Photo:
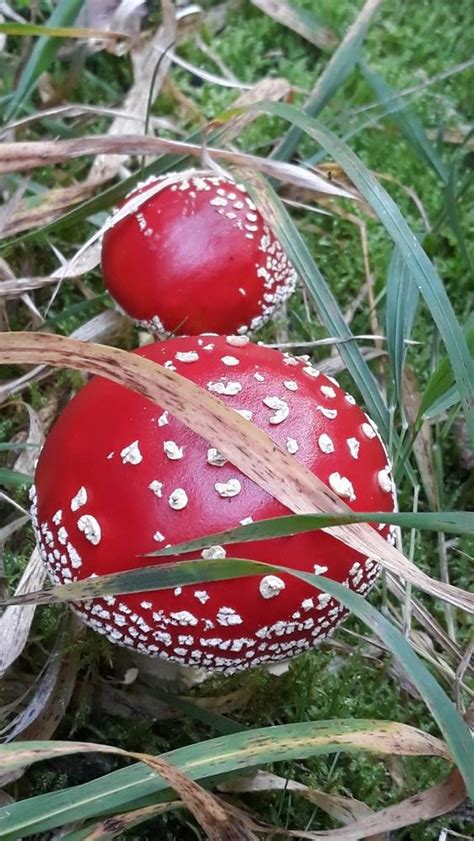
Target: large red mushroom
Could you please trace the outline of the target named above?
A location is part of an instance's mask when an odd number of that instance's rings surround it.
[[[102,270],[105,284],[111,295],[127,314],[142,326],[159,333],[169,332],[188,335],[209,332],[241,334],[259,329],[295,289],[296,274],[280,244],[267,225],[243,185],[226,176],[204,171],[189,170],[151,179],[127,197],[131,212],[123,217],[123,210],[104,236],[102,252]],[[135,210],[134,199],[151,190],[150,196]]]
[[[126,388],[101,378],[93,378],[68,405],[50,433],[39,459],[32,496],[32,510],[39,548],[51,579],[60,584],[171,560],[144,556],[157,549],[266,518],[287,514],[288,510],[231,464],[218,450],[157,405]],[[251,421],[331,487],[353,510],[391,512],[397,503],[387,455],[375,425],[334,380],[321,374],[304,358],[297,358],[250,343],[244,336],[203,336],[172,339],[147,346],[136,352],[178,372],[209,391]],[[267,574],[166,590],[106,597],[78,603],[74,608],[86,623],[113,642],[178,663],[227,673],[295,656],[331,634],[347,611],[328,595],[287,574]],[[203,550],[204,558],[243,557],[325,575],[360,593],[367,593],[378,576],[378,564],[321,531]],[[378,526],[382,535],[393,540],[387,526]]]

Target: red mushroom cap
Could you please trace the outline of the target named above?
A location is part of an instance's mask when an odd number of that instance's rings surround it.
[[[105,284],[111,295],[130,317],[151,330],[189,335],[206,332],[239,333],[259,329],[295,289],[296,275],[280,244],[269,229],[244,187],[230,178],[210,172],[190,170],[152,179],[127,198],[132,199],[154,185],[159,189],[138,208],[112,226],[103,237],[102,268]]]
[[[54,583],[66,583],[98,575],[167,562],[171,559],[142,557],[144,553],[257,520],[287,514],[288,510],[230,463],[212,446],[163,409],[130,390],[101,378],[93,378],[69,404],[50,433],[39,460],[32,497],[32,511],[41,554]],[[391,512],[397,503],[387,455],[374,424],[333,379],[318,373],[308,362],[251,343],[243,336],[203,336],[174,339],[149,345],[137,353],[168,367],[203,387],[248,418],[334,489],[354,510]],[[227,673],[296,655],[331,634],[347,611],[330,596],[287,574],[269,574],[150,592],[106,597],[76,604],[76,610],[90,626],[114,642],[179,663]],[[378,576],[378,565],[322,531],[228,546],[228,555],[275,563],[325,575],[365,594]],[[226,548],[217,545],[202,552],[203,557],[225,558]],[[391,540],[389,529],[382,525],[380,532]]]

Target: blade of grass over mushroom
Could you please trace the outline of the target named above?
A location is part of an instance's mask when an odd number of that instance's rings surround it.
[[[474,360],[471,356],[464,336],[440,277],[417,239],[411,231],[395,202],[347,145],[332,132],[294,107],[280,103],[262,103],[255,107],[266,113],[281,117],[298,126],[324,148],[346,172],[361,194],[369,203],[386,229],[399,251],[422,295],[443,340],[453,369],[471,436],[474,441]]]
[[[11,364],[45,363],[57,367],[67,366],[104,376],[125,386],[160,404],[163,408],[170,411],[196,433],[219,448],[222,453],[246,475],[297,515],[318,513],[349,514],[350,510],[333,491],[288,453],[277,447],[267,435],[198,386],[169,370],[136,355],[115,348],[80,342],[60,336],[17,332],[0,334],[0,362]],[[458,588],[431,578],[386,541],[368,523],[353,523],[331,528],[331,532],[337,539],[380,562],[388,569],[435,596],[468,610],[474,607],[474,596]]]
[[[193,780],[224,778],[230,773],[275,761],[336,753],[340,751],[355,752],[359,751],[417,756],[433,755],[451,760],[443,742],[427,733],[397,722],[348,719],[332,721],[315,721],[264,728],[227,735],[165,753],[160,758]],[[0,827],[2,841],[9,841],[54,828],[76,820],[82,820],[120,809],[141,807],[160,800],[170,799],[173,795],[165,781],[157,775],[150,774],[150,768],[140,763],[101,777],[99,787],[97,781],[19,802],[0,809]],[[129,756],[126,751],[103,745],[75,742],[50,742],[17,742],[0,748],[0,758],[5,768],[13,768],[43,760],[83,752],[106,752]]]
[[[419,298],[419,290],[411,278],[410,273],[397,248],[393,250],[388,270],[386,290],[386,333],[388,349],[395,386],[395,395],[399,405],[401,405],[401,395],[402,373],[407,350],[406,340],[409,339],[416,314]]]
[[[444,185],[448,184],[449,176],[447,168],[438,154],[428,139],[421,123],[410,111],[403,101],[399,105],[386,110],[386,106],[392,102],[394,93],[382,77],[371,70],[365,61],[361,59],[358,64],[362,74],[372,89],[390,121],[399,127],[404,137],[422,159],[426,161],[436,173]]]
[[[333,54],[330,60],[319,77],[313,90],[304,107],[304,112],[314,117],[319,115],[337,91],[344,83],[354,68],[359,58],[360,50],[374,16],[383,0],[366,0],[365,4],[348,30],[343,40]],[[304,132],[302,127],[294,124],[273,151],[272,156],[282,160],[290,160]]]
[[[32,93],[41,74],[46,71],[51,64],[61,44],[61,39],[42,35],[37,41],[22,72],[15,92],[5,111],[4,120],[8,121],[14,117],[20,107]],[[53,28],[66,26],[74,21],[83,4],[83,0],[59,0],[46,25]]]
[[[335,298],[313,259],[306,244],[282,203],[267,181],[253,173],[246,171],[239,174],[254,195],[262,214],[266,217],[271,229],[276,233],[297,272],[304,281],[313,297],[325,326],[330,334],[349,341],[338,345],[338,351],[361,393],[369,412],[388,440],[389,422],[388,411],[382,398],[377,382],[361,352],[342,314]]]
[[[402,527],[438,531],[445,533],[470,534],[474,533],[474,512],[455,511],[451,512],[407,512],[374,514],[370,513],[354,513],[348,516],[314,515],[305,515],[285,516],[256,522],[230,530],[210,535],[146,554],[147,557],[164,556],[179,554],[202,549],[216,544],[251,541],[289,535],[326,528],[332,525],[340,525],[352,522],[367,522],[393,524]]]

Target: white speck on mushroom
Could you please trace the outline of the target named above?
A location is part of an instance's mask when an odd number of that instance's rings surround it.
[[[328,571],[328,567],[316,564],[314,566],[314,574],[318,575],[322,575]]]
[[[317,410],[321,412],[322,415],[328,419],[332,419],[331,420],[336,418],[338,413],[336,409],[329,409],[325,407],[318,405]]]
[[[250,516],[249,516],[240,521],[240,525],[248,525],[253,523],[254,521],[252,517]]]
[[[228,396],[234,396],[242,391],[242,385],[237,382],[210,382],[206,385],[209,391],[217,394]]]
[[[183,447],[180,447],[173,441],[170,440],[163,443],[163,449],[167,457],[171,460],[179,460],[183,458]]]
[[[226,338],[226,343],[233,347],[243,347],[247,345],[250,341],[247,336],[239,335],[228,335]]]
[[[296,454],[299,450],[299,446],[295,438],[287,438],[286,445],[287,451],[292,455]]]
[[[309,610],[313,608],[314,606],[313,597],[312,599],[311,597],[306,599],[301,603],[301,607],[305,610]]]
[[[303,371],[313,378],[316,378],[320,376],[320,370],[316,369],[310,365],[303,367]]]
[[[259,382],[261,382],[265,381],[265,378],[261,373],[257,372],[254,375],[254,379]]]
[[[82,486],[78,491],[71,501],[70,506],[72,511],[74,512],[87,503],[87,493],[86,488]]]
[[[77,522],[77,527],[84,535],[87,540],[94,545],[99,545],[101,538],[101,528],[99,523],[96,518],[89,514],[85,514],[80,517]]]
[[[267,575],[262,578],[259,584],[259,592],[264,599],[269,599],[278,596],[285,587],[284,581],[279,577],[272,575]]]
[[[241,491],[241,482],[237,479],[229,479],[227,482],[221,483],[218,482],[214,484],[214,488],[221,497],[225,498],[229,498],[237,496]]]
[[[331,598],[330,594],[326,593],[320,593],[318,596],[318,609],[322,609],[327,606]]]
[[[343,476],[339,472],[335,472],[330,475],[328,480],[330,486],[334,492],[343,498],[347,498],[351,501],[355,501],[356,497],[353,486],[349,479]]]
[[[181,625],[190,625],[194,626],[198,624],[198,620],[194,615],[189,612],[184,610],[179,612],[171,613],[170,615],[172,619],[173,619]]]
[[[227,462],[227,460],[223,454],[219,452],[216,448],[209,448],[207,451],[207,463],[213,466],[220,467],[224,466]]]
[[[59,542],[63,545],[66,545],[68,538],[68,534],[67,530],[63,527],[60,527],[58,531],[58,538]]]
[[[347,442],[351,456],[355,459],[358,459],[359,451],[360,447],[360,443],[356,437],[347,438]]]
[[[112,451],[106,456],[107,460],[109,460],[113,458],[114,452]]]
[[[334,453],[334,444],[330,436],[324,433],[319,436],[318,445],[321,451],[326,454]]]
[[[209,201],[210,205],[216,207],[226,207],[228,202],[225,198],[220,196],[217,196]]]
[[[121,450],[120,455],[122,459],[122,463],[124,464],[128,463],[132,465],[137,465],[142,461],[143,457],[140,451],[139,446],[138,439],[129,445],[125,447]]]
[[[356,400],[355,399],[351,394],[347,393],[345,395],[345,399],[350,405],[354,405],[356,404]]]
[[[275,425],[279,424],[287,418],[289,414],[289,407],[287,403],[276,396],[270,396],[263,399],[263,403],[270,409],[275,410],[275,414],[270,417],[269,420],[270,424]]]
[[[217,619],[218,623],[224,626],[230,626],[235,625],[242,624],[242,618],[232,608],[226,607],[221,607],[217,614]]]
[[[195,351],[191,351],[187,352],[177,352],[175,355],[176,360],[180,362],[187,363],[191,363],[199,360],[199,354]]]
[[[210,598],[206,590],[198,590],[194,592],[194,597],[199,600],[202,604],[205,604]]]
[[[383,492],[391,493],[393,486],[389,468],[388,466],[378,472],[377,478],[379,486]]]
[[[55,513],[52,518],[53,523],[58,526],[60,525],[62,518],[62,510],[58,509]]]
[[[163,483],[157,480],[153,480],[149,485],[148,488],[159,498],[163,497],[162,496]]]
[[[81,567],[82,563],[81,557],[77,551],[72,545],[71,543],[67,543],[66,549],[71,563],[71,566],[76,569]]]
[[[157,542],[162,542],[165,540],[165,536],[159,531],[156,531],[153,535],[153,540]]]
[[[364,422],[361,428],[363,433],[367,438],[372,439],[376,437],[376,432],[372,426],[368,423]]]
[[[240,364],[240,361],[236,357],[228,355],[225,356],[220,359],[223,363],[223,364],[229,367],[235,366]]]
[[[188,502],[188,497],[184,489],[180,488],[176,488],[169,496],[168,500],[170,507],[174,510],[182,510],[187,506]]]
[[[182,593],[182,587],[179,587],[174,588],[174,592],[173,590],[174,596],[180,596]]]
[[[168,415],[168,411],[164,411],[157,421],[158,427],[163,427],[163,426],[168,424],[169,422]]]
[[[325,397],[330,398],[334,398],[336,397],[336,393],[334,389],[330,386],[322,385],[320,388],[320,390]]]
[[[253,412],[249,410],[243,409],[236,409],[235,411],[245,419],[249,421],[251,421],[253,416]]]
[[[283,384],[286,389],[292,392],[294,392],[298,390],[298,386],[297,382],[290,380],[286,380]]]
[[[226,551],[224,547],[219,545],[215,545],[209,547],[205,549],[201,552],[201,557],[206,560],[217,559],[222,559],[226,557]]]

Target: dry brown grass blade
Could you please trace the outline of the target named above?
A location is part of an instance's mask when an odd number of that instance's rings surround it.
[[[21,473],[31,476],[34,472],[35,463],[39,454],[40,449],[44,442],[44,432],[41,420],[38,414],[30,405],[25,403],[24,405],[27,411],[29,420],[29,430],[26,438],[26,442],[29,446],[25,449],[21,451],[15,462],[13,469]]]
[[[2,644],[0,650],[0,679],[7,670],[22,652],[27,642],[29,633],[36,609],[35,605],[30,605],[25,608],[12,606],[6,608],[0,618],[0,639]],[[36,549],[35,549],[23,574],[14,595],[20,595],[32,592],[42,587],[46,576],[45,568]]]
[[[180,797],[184,804],[194,816],[204,830],[209,841],[258,841],[257,837],[241,823],[231,820],[229,815],[221,803],[209,792],[187,777],[183,773],[163,759],[145,754],[133,753],[134,758],[145,763],[154,771],[159,774]]]
[[[334,32],[328,27],[320,25],[315,26],[305,19],[303,11],[296,9],[283,0],[251,0],[252,4],[258,8],[274,20],[290,29],[315,46],[324,50],[330,51],[337,46],[338,40]]]
[[[34,169],[49,164],[56,164],[92,154],[117,155],[115,154],[152,155],[164,152],[202,157],[202,149],[200,145],[162,138],[134,135],[126,135],[110,137],[106,135],[97,135],[62,141],[44,141],[3,144],[0,148],[0,173]],[[211,157],[233,164],[255,169],[279,180],[309,189],[316,193],[347,198],[357,198],[356,194],[317,174],[298,166],[274,160],[213,147],[206,150]]]
[[[307,833],[296,831],[287,833],[292,837],[318,840],[323,839],[330,841],[355,841],[372,836],[379,831],[385,833],[413,825],[421,821],[434,819],[451,811],[461,804],[466,799],[466,790],[460,773],[455,769],[444,781],[393,806],[387,808],[361,819],[341,829]]]
[[[350,513],[349,509],[331,489],[287,453],[279,449],[266,434],[199,387],[171,371],[138,356],[116,348],[81,343],[58,335],[18,333],[0,334],[0,362],[11,364],[45,363],[57,367],[70,367],[104,376],[138,392],[170,411],[196,433],[218,446],[219,450],[247,476],[295,513]],[[429,593],[470,612],[474,612],[474,595],[431,578],[389,544],[369,524],[354,524],[328,528],[328,532],[357,551],[374,558],[386,568]]]
[[[360,818],[373,814],[372,810],[364,803],[353,798],[327,793],[293,780],[264,771],[257,771],[257,773],[250,777],[239,778],[233,781],[219,785],[218,790],[224,793],[253,793],[273,791],[290,791],[302,796],[334,818],[344,824],[350,823]]]

